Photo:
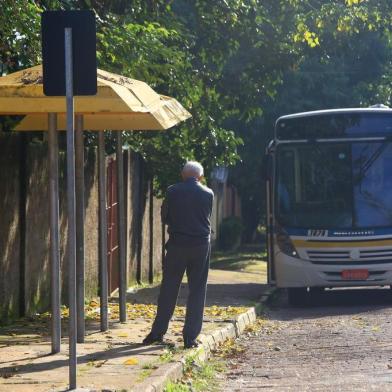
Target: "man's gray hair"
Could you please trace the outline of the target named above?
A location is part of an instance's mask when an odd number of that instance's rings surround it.
[[[187,162],[186,162],[183,168],[183,172],[188,174],[193,175],[197,177],[201,177],[204,175],[204,171],[203,167],[199,162],[193,161],[189,161]]]

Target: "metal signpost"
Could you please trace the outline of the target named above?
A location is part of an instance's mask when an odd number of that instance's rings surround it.
[[[76,389],[76,375],[77,355],[76,351],[77,329],[76,296],[76,219],[75,196],[75,144],[74,121],[73,73],[72,28],[65,29],[65,73],[66,89],[67,133],[66,137],[67,151],[67,202],[68,234],[68,288],[69,310],[69,379],[70,389]]]
[[[76,234],[75,156],[74,95],[95,95],[97,90],[96,44],[95,29],[95,17],[91,11],[48,11],[43,13],[42,20],[43,74],[44,84],[44,91],[45,95],[66,96],[67,148],[67,180],[68,256],[68,291],[69,313],[69,386],[71,390],[76,388],[77,383],[76,378],[77,354],[76,345],[78,338],[78,331],[84,335],[84,267],[79,266],[80,276],[77,281],[76,274],[76,262],[77,248]],[[60,281],[55,274],[57,266],[53,267],[53,290],[58,293]],[[77,312],[76,292],[83,297],[82,305],[82,309]],[[53,323],[56,336],[59,332],[59,324],[53,316]],[[82,132],[82,126],[79,122],[78,132]],[[78,224],[83,226],[83,219],[79,219]],[[85,246],[79,240],[78,246]],[[79,232],[84,228],[79,226]]]

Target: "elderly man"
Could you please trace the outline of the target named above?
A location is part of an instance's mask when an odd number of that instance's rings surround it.
[[[162,207],[162,220],[168,227],[169,239],[166,245],[167,252],[163,265],[163,277],[158,302],[157,314],[150,333],[143,339],[143,344],[162,343],[175,307],[181,282],[185,271],[187,275],[189,290],[185,322],[183,330],[184,348],[198,347],[197,337],[201,331],[205,301],[210,254],[210,238],[211,230],[210,219],[214,196],[212,190],[199,183],[203,176],[203,166],[197,162],[189,161],[184,166],[181,174],[183,182],[170,186],[167,191],[167,195]]]

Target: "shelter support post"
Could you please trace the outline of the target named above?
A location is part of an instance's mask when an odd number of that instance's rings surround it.
[[[59,240],[59,190],[58,145],[57,122],[57,113],[48,113],[48,151],[49,173],[49,206],[50,228],[50,254],[51,276],[51,312],[52,316],[51,323],[52,347],[52,354],[60,352],[61,346],[61,317],[60,308],[61,304],[60,277],[60,263]]]
[[[117,132],[116,143],[116,147],[117,179],[118,206],[117,210],[118,216],[118,228],[119,250],[119,300],[120,322],[125,322],[127,318],[126,309],[127,274],[126,251],[126,236],[125,229],[126,231],[125,218],[125,203],[124,180],[124,169],[122,143],[122,131]]]
[[[99,179],[99,281],[100,303],[100,327],[102,332],[108,330],[108,265],[107,256],[108,252],[107,245],[107,218],[106,203],[107,205],[106,196],[106,166],[105,143],[105,138],[104,131],[98,131],[98,157]]]
[[[75,135],[75,167],[76,205],[76,275],[77,289],[76,293],[77,299],[77,343],[84,343],[85,333],[85,314],[84,310],[85,290],[85,255],[84,250],[85,246],[84,241],[84,219],[85,215],[84,192],[85,187],[84,180],[84,150],[83,127],[83,115],[77,114],[75,117],[75,126],[76,130]]]
[[[68,290],[69,312],[69,389],[76,389],[76,377],[77,357],[76,346],[77,338],[76,289],[76,222],[75,199],[75,143],[74,120],[73,76],[72,41],[72,28],[65,28],[65,73],[66,87],[67,127],[66,139],[67,139],[67,206],[68,228]]]
[[[154,244],[154,208],[153,185],[153,181],[151,178],[150,182],[149,191],[149,270],[148,275],[149,283],[152,284],[154,280],[154,254],[153,250]]]

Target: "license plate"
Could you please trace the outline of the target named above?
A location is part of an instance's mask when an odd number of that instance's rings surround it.
[[[367,280],[369,276],[369,271],[366,269],[355,269],[353,270],[343,270],[341,273],[342,279],[345,280]]]

